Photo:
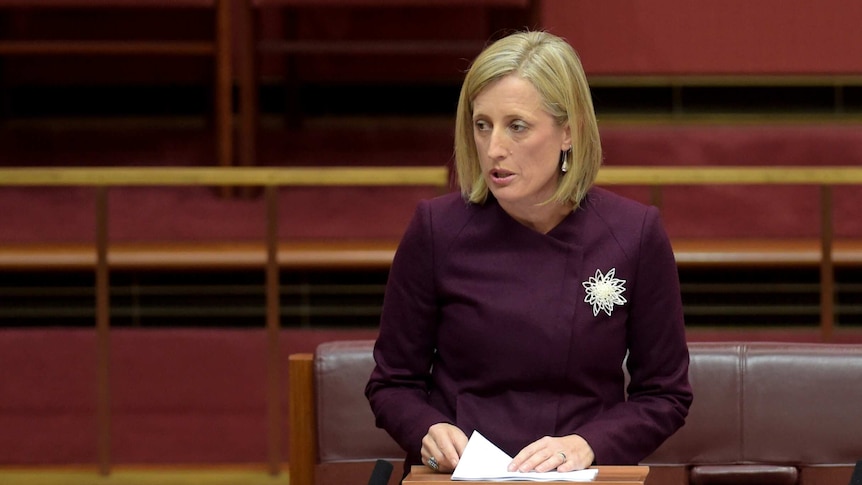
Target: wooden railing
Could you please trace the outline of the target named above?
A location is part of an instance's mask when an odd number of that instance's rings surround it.
[[[108,190],[113,186],[256,186],[264,188],[267,228],[265,240],[266,254],[266,322],[268,349],[268,388],[267,395],[269,466],[271,474],[279,473],[281,457],[280,369],[278,335],[280,330],[278,229],[277,196],[279,188],[305,186],[430,186],[447,190],[450,185],[450,173],[443,167],[366,168],[346,167],[304,168],[10,168],[0,169],[0,186],[93,186],[97,193],[95,212],[96,226],[95,262],[96,283],[96,323],[99,370],[98,381],[99,463],[101,474],[110,472],[110,455],[109,330],[110,324],[109,289]],[[652,187],[653,203],[661,204],[661,188],[674,185],[800,185],[820,187],[820,205],[821,221],[819,233],[820,299],[820,332],[822,341],[830,341],[834,328],[834,283],[832,186],[862,184],[862,168],[848,167],[797,168],[793,167],[756,168],[752,167],[604,167],[600,173],[597,184],[647,186]]]
[[[41,169],[21,168],[0,169],[0,186],[91,186],[96,188],[96,263],[95,267],[97,355],[97,407],[99,470],[102,475],[109,475],[111,466],[109,364],[109,332],[110,328],[108,242],[108,188],[120,186],[261,186],[265,188],[266,209],[266,291],[268,466],[271,474],[279,474],[281,464],[281,387],[279,338],[280,328],[277,192],[279,187],[302,186],[408,186],[413,185],[447,187],[449,183],[448,171],[443,168],[351,168],[347,167],[270,169],[258,168],[111,168],[45,168]]]
[[[862,168],[850,167],[825,167],[811,168],[789,167],[605,167],[600,174],[598,183],[608,185],[642,185],[652,187],[652,203],[660,207],[663,187],[674,185],[795,185],[816,186],[820,188],[819,264],[820,268],[820,332],[822,341],[830,341],[834,332],[835,312],[835,300],[833,211],[832,188],[838,185],[857,185],[862,183]]]

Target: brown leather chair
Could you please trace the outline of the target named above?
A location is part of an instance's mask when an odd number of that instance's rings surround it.
[[[289,415],[290,429],[289,472],[291,485],[306,485],[338,483],[344,485],[365,485],[377,459],[386,459],[393,463],[395,470],[390,479],[390,485],[400,482],[404,451],[382,430],[375,427],[373,415],[363,393],[374,364],[372,356],[373,340],[327,342],[319,346],[314,354],[294,354],[289,357]]]
[[[60,9],[71,11],[89,11],[104,9],[160,10],[168,14],[173,10],[182,9],[211,10],[214,24],[212,38],[200,40],[145,40],[116,38],[95,40],[47,39],[33,38],[29,35],[10,37],[5,33],[0,33],[0,57],[21,56],[59,56],[82,55],[119,56],[167,56],[208,57],[213,59],[214,112],[216,164],[220,166],[232,165],[233,150],[232,125],[232,107],[231,26],[231,0],[0,0],[0,15],[23,15]],[[159,25],[152,25],[153,32],[159,32]]]
[[[848,481],[854,464],[862,454],[862,345],[782,343],[694,343],[690,345],[691,355],[690,379],[695,397],[686,424],[643,463],[652,468],[647,482],[685,485],[729,485],[754,483],[768,485],[845,485]]]
[[[690,343],[690,376],[695,398],[686,425],[641,464],[650,466],[648,485],[848,485],[855,463],[862,457],[862,345],[778,343]],[[390,459],[396,466],[393,480],[399,477],[404,454],[385,433],[375,427],[373,417],[363,391],[373,366],[372,341],[350,341],[322,344],[314,354],[297,354],[290,357],[290,476],[292,485],[335,484],[366,484],[376,458]]]

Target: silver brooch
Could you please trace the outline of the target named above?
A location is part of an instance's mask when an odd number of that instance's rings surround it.
[[[605,275],[598,268],[594,276],[589,278],[589,280],[582,283],[586,291],[586,296],[584,301],[592,306],[594,316],[597,316],[601,309],[610,317],[615,305],[624,305],[627,301],[622,295],[626,288],[624,286],[626,280],[619,279],[615,278],[615,268],[611,268]]]

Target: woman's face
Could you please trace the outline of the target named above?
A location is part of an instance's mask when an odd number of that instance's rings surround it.
[[[527,207],[547,201],[555,191],[560,173],[560,152],[571,148],[571,135],[567,125],[561,127],[544,108],[542,98],[531,82],[516,75],[508,75],[485,87],[473,100],[473,131],[483,176],[491,192],[503,206],[519,204]]]

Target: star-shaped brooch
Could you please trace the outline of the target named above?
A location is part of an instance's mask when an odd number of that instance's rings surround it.
[[[582,283],[586,291],[585,302],[592,305],[593,313],[596,317],[601,309],[610,317],[615,305],[624,305],[627,301],[622,295],[626,288],[622,285],[627,281],[615,278],[615,268],[611,268],[605,275],[598,268],[594,276],[589,278],[589,280]]]

